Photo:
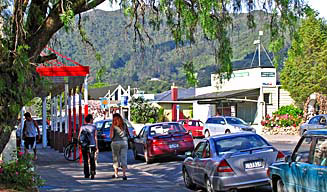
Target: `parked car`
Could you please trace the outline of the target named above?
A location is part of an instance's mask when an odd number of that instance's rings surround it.
[[[178,122],[183,125],[185,129],[191,133],[193,137],[204,137],[203,132],[203,122],[199,120],[182,119],[181,118]]]
[[[187,152],[191,152],[194,148],[193,139],[191,135],[185,129],[182,125],[176,122],[165,122],[161,123],[158,123],[150,125],[147,125],[141,129],[140,133],[134,139],[134,143],[133,150],[135,159],[139,159],[142,155],[147,163],[150,163],[157,158],[170,156],[183,155]]]
[[[327,191],[327,129],[320,130],[307,130],[298,142],[292,154],[285,157],[285,162],[275,163],[270,166],[267,173],[271,180],[271,185],[274,192],[301,192],[299,191],[308,192],[320,192]]]
[[[320,114],[322,115],[317,115],[309,119],[310,120],[300,126],[300,135],[302,136],[307,130],[320,129],[325,129],[327,128],[327,124],[326,120],[327,118],[327,114]]]
[[[110,149],[111,140],[110,135],[110,128],[112,124],[112,119],[107,119],[105,120],[101,120],[94,123],[96,125],[97,131],[98,147],[101,149]],[[127,125],[129,130],[130,135],[132,138],[135,137],[136,133],[134,128],[130,122],[128,120],[124,119],[124,121]]]
[[[214,135],[231,133],[245,131],[250,131],[255,133],[256,131],[255,129],[248,125],[245,121],[241,119],[236,117],[224,116],[215,116],[217,117],[212,117],[208,118],[205,124],[204,123],[203,133],[205,137],[208,137]]]
[[[193,189],[198,185],[207,189],[207,191],[235,191],[238,189],[264,185],[269,185],[269,179],[266,174],[266,170],[273,162],[281,160],[284,156],[284,154],[271,145],[263,138],[255,133],[247,132],[242,132],[238,133],[226,134],[206,138],[199,142],[192,154],[188,153],[186,158],[183,163],[182,170],[184,181],[187,188]]]

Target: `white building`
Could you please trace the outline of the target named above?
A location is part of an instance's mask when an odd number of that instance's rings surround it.
[[[193,118],[202,120],[204,122],[211,116],[219,115],[234,116],[239,117],[250,123],[256,125],[260,125],[261,120],[265,117],[266,114],[271,114],[282,106],[293,104],[294,102],[287,91],[281,88],[281,86],[277,84],[277,73],[275,68],[271,66],[260,67],[256,66],[256,67],[238,70],[234,71],[230,80],[224,80],[221,84],[218,76],[214,74],[211,75],[211,86],[206,87],[196,88],[195,95],[194,97],[185,99],[183,100],[193,100]]]

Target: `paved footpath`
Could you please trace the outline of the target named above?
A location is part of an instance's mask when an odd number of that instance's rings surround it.
[[[84,178],[83,171],[83,167],[76,162],[70,162],[64,159],[63,154],[56,151],[50,148],[43,149],[39,147],[38,152],[38,159],[36,162],[36,168],[37,172],[45,181],[45,185],[39,188],[40,192],[47,191],[65,191],[69,192],[80,191],[91,191],[104,192],[117,191],[121,192],[128,191],[139,192],[152,191],[161,192],[167,191],[172,192],[189,191],[185,187],[181,187],[162,178],[142,171],[142,170],[133,168],[133,166],[129,166],[127,177],[128,177],[128,181],[123,181],[122,178],[112,179],[113,172],[112,163],[104,162],[99,162],[97,166],[97,172],[94,180]],[[101,151],[100,153],[100,159],[101,157]]]

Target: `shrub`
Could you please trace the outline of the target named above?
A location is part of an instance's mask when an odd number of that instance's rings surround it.
[[[300,109],[299,109],[292,105],[287,105],[289,106],[284,106],[282,107],[277,111],[273,113],[272,117],[271,117],[268,115],[266,115],[265,119],[261,121],[261,125],[267,127],[287,127],[292,126],[297,127],[302,121],[302,117],[303,111]]]
[[[131,101],[131,120],[137,123],[153,123],[157,122],[158,118],[159,110],[158,108],[152,105],[145,100],[141,97],[137,97],[139,98],[133,98]]]
[[[32,156],[30,155],[24,156],[20,153],[19,152],[18,159],[9,161],[7,162],[0,162],[0,183],[4,186],[21,191],[36,191],[37,187],[43,185],[43,180],[40,179],[40,176],[37,175],[34,170],[34,166],[32,162]]]

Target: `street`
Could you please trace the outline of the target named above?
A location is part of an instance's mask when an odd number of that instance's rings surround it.
[[[129,169],[135,169],[146,173],[154,177],[163,179],[178,187],[179,191],[190,191],[184,185],[182,174],[182,167],[183,157],[172,158],[168,159],[161,159],[151,164],[147,164],[141,160],[134,160],[133,153],[130,149],[128,152],[128,161]],[[289,154],[294,148],[295,144],[285,143],[272,143],[276,148],[282,151],[286,154]],[[107,163],[107,162],[111,164],[112,160],[112,156],[110,151],[101,151],[98,160],[99,163]],[[240,190],[240,192],[266,192],[271,191],[270,186],[262,186],[254,189],[253,188]],[[198,189],[197,191],[202,191],[202,189]],[[199,142],[195,139],[195,143]]]

